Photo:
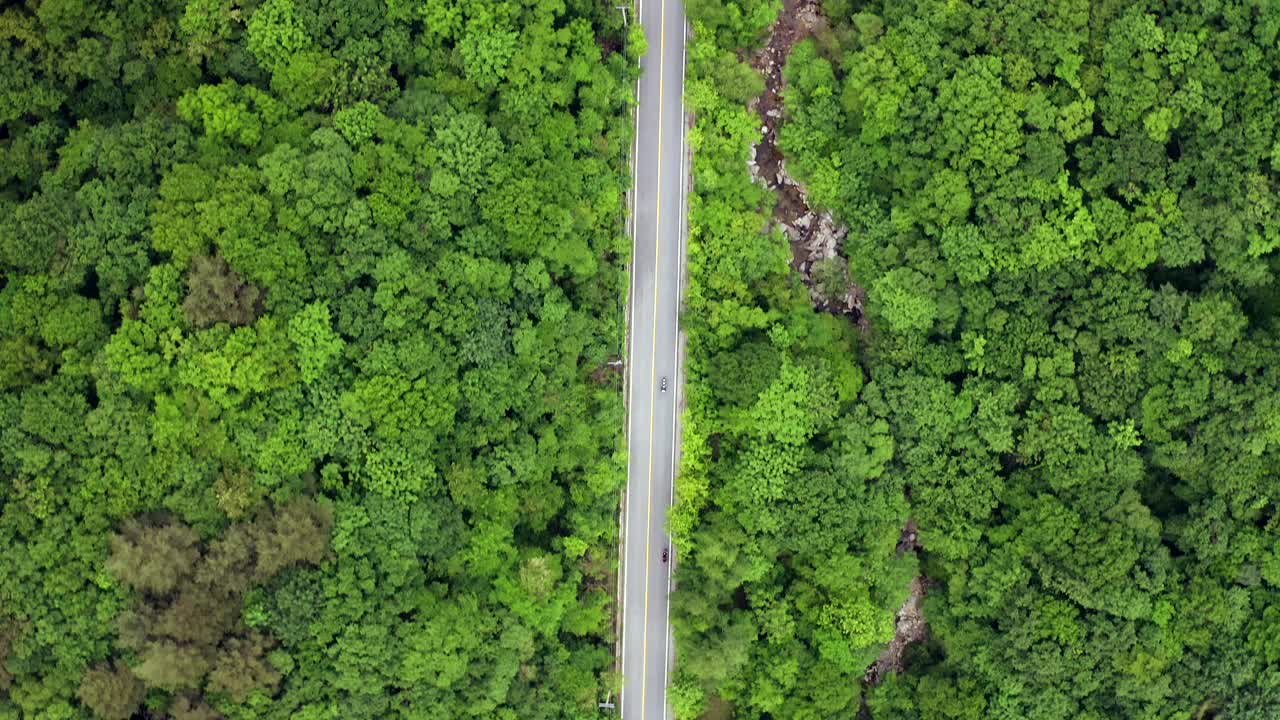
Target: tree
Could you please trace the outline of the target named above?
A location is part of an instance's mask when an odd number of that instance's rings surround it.
[[[197,327],[206,328],[218,322],[225,322],[234,326],[251,324],[262,311],[262,293],[257,287],[245,282],[241,276],[233,271],[221,257],[194,257],[188,280],[188,294],[182,305],[183,312],[189,322]]]
[[[894,330],[899,332],[926,331],[930,329],[938,314],[938,308],[929,279],[921,273],[909,268],[900,268],[887,274],[873,285],[871,296],[879,302],[879,312]]]
[[[87,672],[81,682],[78,696],[81,702],[90,708],[96,716],[105,720],[128,720],[141,704],[145,696],[144,684],[125,666],[117,662],[97,666]]]
[[[283,104],[270,95],[252,86],[241,85],[234,80],[228,80],[218,85],[203,85],[178,99],[178,107],[181,118],[192,123],[199,123],[206,134],[211,137],[233,141],[247,148],[252,148],[262,141],[264,131],[281,122],[287,112]]]
[[[262,635],[252,634],[247,638],[229,638],[221,649],[208,678],[209,689],[215,692],[225,692],[238,702],[244,702],[254,690],[274,691],[283,677],[271,663],[266,654],[270,646],[268,640]]]
[[[136,523],[128,523],[123,533],[112,538],[112,556],[106,567],[124,582],[141,591],[156,595],[167,595],[177,587],[191,570],[199,556],[198,537],[191,529],[178,525],[163,525],[152,528]]]
[[[288,333],[300,356],[299,364],[303,381],[310,384],[318,380],[334,359],[341,354],[345,344],[332,329],[332,322],[328,303],[323,302],[308,305],[301,312],[289,320]]]

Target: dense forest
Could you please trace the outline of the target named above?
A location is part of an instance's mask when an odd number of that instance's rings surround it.
[[[612,690],[617,501],[624,479],[621,377],[608,363],[622,352],[628,242],[623,216],[635,68],[618,10],[596,0],[26,0],[0,8],[0,719],[497,718],[511,720],[598,717],[597,703]]]
[[[623,215],[637,51],[613,2],[574,0],[26,0],[0,8],[0,720],[463,718],[546,720],[601,717],[596,703],[617,689],[613,652],[618,502],[625,474],[621,383],[628,242]],[[672,614],[679,649],[670,699],[681,720],[988,720],[1272,720],[1280,715],[1280,111],[1280,10],[1262,0],[687,0],[692,150],[684,449],[671,527],[681,551]],[[787,40],[777,143],[808,204],[844,225],[838,254],[809,269],[779,218],[778,189],[752,175],[771,68],[754,68],[780,17],[803,9],[817,19]],[[899,610],[919,602],[928,632],[903,642]],[[841,292],[858,299],[851,314],[814,301]]]
[[[936,720],[1273,719],[1280,714],[1280,242],[1280,11],[1271,3],[1243,0],[1093,1],[825,0],[822,21],[786,62],[781,148],[810,200],[849,228],[831,276],[866,292],[861,322],[818,311],[790,268],[786,236],[770,223],[776,197],[747,173],[762,126],[748,106],[765,84],[747,62],[785,3],[760,0],[688,0],[693,30],[688,95],[697,118],[690,249],[690,408],[676,529],[683,542],[674,616],[681,659],[673,699],[683,717]],[[894,616],[913,586],[924,584],[928,638],[907,648],[903,670],[872,678],[866,672],[895,633]]]

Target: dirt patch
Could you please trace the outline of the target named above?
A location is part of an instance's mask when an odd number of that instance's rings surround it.
[[[928,638],[928,628],[923,609],[923,600],[935,582],[922,574],[912,580],[908,597],[899,610],[895,619],[895,636],[864,674],[864,681],[871,686],[877,685],[888,672],[903,672],[906,668],[904,658],[906,651],[911,645],[922,642]],[[899,557],[905,553],[917,553],[924,549],[918,539],[918,527],[913,519],[908,519],[903,528],[895,550]],[[864,706],[863,718],[871,716]]]
[[[771,30],[767,44],[750,59],[750,63],[765,79],[765,92],[750,104],[762,121],[760,142],[752,147],[749,168],[753,178],[773,191],[777,197],[773,220],[788,236],[792,252],[792,266],[803,279],[817,310],[850,316],[865,330],[862,308],[865,304],[865,292],[849,278],[847,265],[840,252],[847,229],[837,225],[829,212],[815,213],[809,205],[805,190],[786,170],[784,158],[778,145],[778,135],[784,115],[783,91],[785,87],[783,68],[795,43],[827,29],[827,23],[816,0],[784,0],[784,8]]]
[[[623,48],[622,35],[614,36],[597,34],[596,39],[597,45],[603,50],[602,54],[603,58],[607,59],[609,55],[621,52]],[[621,32],[625,33],[625,30]]]
[[[896,551],[899,556],[906,552],[918,552],[924,548],[919,542],[918,537],[918,527],[913,519],[909,519],[905,524],[896,547]]]
[[[592,384],[610,386],[616,384],[620,389],[624,376],[624,361],[619,357],[615,355],[610,357],[606,363],[597,367],[590,372],[589,378]]]
[[[864,674],[864,681],[869,685],[877,685],[888,672],[903,672],[906,668],[904,658],[906,651],[911,645],[922,642],[928,638],[928,628],[923,609],[923,600],[935,582],[929,578],[920,574],[912,580],[908,597],[899,610],[895,619],[895,636]],[[905,553],[917,553],[924,549],[918,539],[918,526],[912,518],[905,523],[896,547],[896,553],[900,557]],[[863,717],[870,717],[869,712],[864,712]]]
[[[897,613],[895,637],[865,673],[864,680],[868,685],[877,685],[887,672],[901,672],[905,670],[904,657],[907,648],[926,639],[928,635],[928,628],[923,609],[923,600],[934,583],[926,576],[917,576],[912,582],[909,596]]]
[[[706,711],[702,715],[699,720],[730,720],[733,716],[733,706],[728,702],[722,699],[718,696],[712,696],[708,702]]]

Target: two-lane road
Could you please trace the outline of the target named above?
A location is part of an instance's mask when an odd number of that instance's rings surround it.
[[[677,446],[676,423],[678,388],[678,315],[684,254],[685,212],[685,125],[682,99],[684,79],[685,23],[682,0],[638,0],[637,13],[647,36],[648,50],[642,61],[634,155],[632,288],[630,308],[629,409],[629,461],[624,522],[623,591],[623,685],[620,702],[623,720],[657,720],[667,717],[666,686],[673,656],[669,618],[670,564],[662,561],[663,550],[670,547],[666,518],[672,501]]]

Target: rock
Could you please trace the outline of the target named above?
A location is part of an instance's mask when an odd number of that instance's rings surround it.
[[[806,244],[806,250],[810,259],[815,261],[829,259],[836,256],[838,252],[839,241],[847,230],[835,226],[829,213],[823,213],[812,227],[809,234],[809,240]]]
[[[799,27],[804,29],[806,32],[811,31],[819,24],[820,20],[817,8],[812,5],[805,5],[798,8],[796,12],[796,22]]]
[[[762,126],[761,130],[761,134],[763,135],[767,135],[769,129],[767,125],[766,126]]]
[[[781,118],[782,114],[780,110],[776,108],[766,111],[766,116],[770,118]]]
[[[786,162],[785,158],[779,158],[778,165],[778,169],[780,181],[790,186],[799,188],[799,185],[789,174],[786,169]]]
[[[757,146],[754,144],[750,146],[750,164],[754,166],[757,156]]]
[[[810,212],[800,217],[795,221],[795,225],[803,229],[808,229],[813,219],[813,214]]]

